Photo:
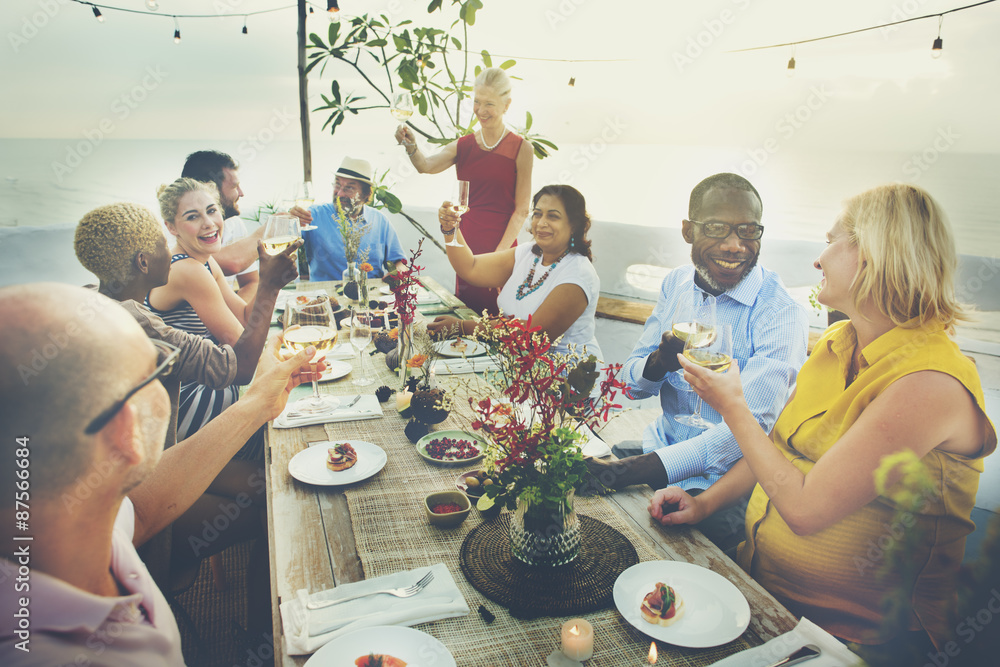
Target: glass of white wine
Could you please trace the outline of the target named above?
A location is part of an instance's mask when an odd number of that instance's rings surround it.
[[[469,210],[469,190],[470,186],[468,181],[458,180],[455,185],[452,197],[450,201],[452,210],[460,217]],[[464,247],[458,240],[458,226],[456,226],[455,231],[452,241],[446,242],[445,246],[460,247]]]
[[[366,350],[371,340],[372,333],[371,324],[373,315],[369,311],[362,309],[357,309],[352,312],[350,320],[350,342],[358,351],[359,355],[358,376],[351,382],[356,386],[368,386],[374,381],[365,374],[365,362]]]
[[[726,371],[731,364],[733,351],[731,326],[727,324],[721,324],[711,329],[705,329],[697,333],[689,335],[685,342],[684,357],[693,363],[713,371],[721,373]],[[695,428],[706,429],[714,425],[700,416],[702,401],[699,395],[694,414],[675,418],[678,422]]]
[[[691,289],[681,292],[675,307],[672,319],[672,332],[675,338],[685,342],[692,333],[698,333],[702,327],[713,327],[716,320],[716,297],[704,294],[691,283]],[[684,370],[680,369],[676,373],[674,380],[671,384],[686,391],[691,391],[691,387],[683,378]]]
[[[399,92],[393,96],[391,103],[390,110],[391,115],[403,125],[414,113],[412,95],[408,92]]]
[[[277,255],[301,237],[298,218],[289,214],[276,214],[270,216],[265,226],[263,241],[266,252],[271,255]]]
[[[284,345],[294,354],[312,345],[316,348],[316,355],[312,361],[317,361],[335,346],[338,335],[338,329],[328,295],[320,295],[304,304],[299,304],[289,300],[288,327],[284,333]],[[301,399],[293,404],[290,411],[313,414],[332,411],[340,405],[340,400],[333,396],[319,394],[317,380],[314,375],[312,382],[313,393],[312,397]]]
[[[295,206],[307,210],[313,205],[314,201],[312,182],[306,181],[297,186],[295,201]],[[315,225],[309,224],[301,226],[301,231],[308,231],[316,229]]]

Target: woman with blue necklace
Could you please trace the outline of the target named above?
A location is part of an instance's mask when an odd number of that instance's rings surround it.
[[[534,244],[525,244],[502,251],[475,255],[466,246],[447,246],[448,258],[458,277],[476,287],[501,287],[497,302],[503,316],[526,319],[531,316],[533,325],[539,325],[552,342],[561,336],[553,351],[566,354],[571,344],[579,354],[586,345],[587,352],[603,358],[595,337],[595,314],[600,288],[600,280],[592,264],[591,243],[587,236],[591,224],[582,194],[569,185],[548,185],[535,193],[530,221]],[[433,333],[472,335],[477,324],[474,320],[460,320],[452,316],[440,316],[427,326]],[[457,229],[459,218],[447,202],[438,210],[441,231],[449,242],[458,234],[461,243],[461,231]]]

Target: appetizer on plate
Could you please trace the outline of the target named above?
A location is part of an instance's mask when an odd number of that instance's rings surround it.
[[[472,441],[446,437],[442,437],[433,439],[427,444],[425,450],[431,458],[442,461],[453,461],[469,459],[479,456],[480,450]]]
[[[347,443],[340,443],[328,449],[328,455],[326,464],[329,469],[336,472],[342,471],[350,468],[356,464],[358,459],[358,455],[352,446]]]
[[[450,345],[451,350],[457,353],[465,352],[468,348],[468,344],[461,338],[456,338]]]
[[[357,667],[406,667],[407,663],[404,661],[389,655],[372,653],[358,658],[354,662]]]
[[[684,613],[684,602],[676,593],[673,588],[658,581],[655,589],[644,597],[641,607],[641,613],[644,620],[650,623],[663,626],[669,626],[681,618]]]

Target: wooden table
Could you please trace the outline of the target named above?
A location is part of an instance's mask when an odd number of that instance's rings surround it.
[[[265,446],[272,600],[276,665],[303,665],[309,656],[287,656],[283,649],[282,627],[278,607],[282,601],[294,598],[298,588],[315,592],[364,579],[365,575],[356,547],[353,522],[366,518],[352,517],[345,494],[336,487],[314,487],[296,482],[287,472],[288,461],[311,442],[327,440],[329,436],[322,425],[292,429],[269,429]],[[605,499],[635,532],[651,546],[661,558],[693,563],[713,570],[735,584],[747,598],[751,610],[750,633],[755,644],[792,629],[798,620],[696,529],[684,527],[666,530],[653,522],[646,511],[651,489],[642,486],[615,493]],[[599,435],[610,445],[638,438],[642,430],[657,414],[659,410],[642,410],[625,413],[608,424]],[[463,318],[471,314],[452,294],[430,278],[422,277],[422,282]],[[405,423],[394,411],[390,401],[383,419],[397,420],[400,434]],[[301,284],[300,289],[314,289],[322,284]],[[340,393],[354,393],[348,384]],[[457,578],[463,575],[458,571],[451,574]],[[538,664],[545,664],[543,654]]]

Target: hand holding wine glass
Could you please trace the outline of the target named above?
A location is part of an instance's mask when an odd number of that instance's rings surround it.
[[[451,211],[460,218],[469,208],[469,181],[459,180],[455,184],[453,195],[450,201]],[[451,241],[446,242],[445,246],[460,247],[465,247],[457,239],[457,228],[455,229],[455,235]]]
[[[297,186],[295,201],[295,208],[308,212],[314,201],[313,189],[311,181],[306,181]],[[316,229],[316,226],[311,224],[301,225],[301,231],[308,231]]]
[[[268,218],[262,240],[267,254],[276,255],[288,247],[301,237],[299,220],[295,216],[287,214],[275,214]]]
[[[297,303],[293,300],[289,300],[288,327],[284,334],[285,345],[291,352],[296,353],[312,345],[317,351],[314,361],[333,348],[337,341],[338,331],[329,297],[322,295],[303,303]],[[317,380],[312,381],[313,397],[302,399],[293,404],[292,411],[315,414],[332,410],[340,405],[340,400],[333,396],[319,394]]]
[[[697,333],[701,327],[716,321],[716,300],[714,296],[704,294],[692,286],[690,290],[681,291],[674,309],[671,331],[664,333],[658,351],[660,362],[667,370],[676,372],[676,376],[672,376],[671,384],[686,391],[691,391],[690,386],[683,380],[683,372],[675,356],[683,351],[685,341],[693,333]]]
[[[732,363],[733,346],[731,325],[721,324],[710,329],[706,328],[694,333],[690,334],[685,342],[684,358],[692,363],[717,373],[724,373]],[[714,424],[703,419],[700,414],[702,399],[700,395],[693,415],[677,418],[679,422],[696,428],[707,429]]]

